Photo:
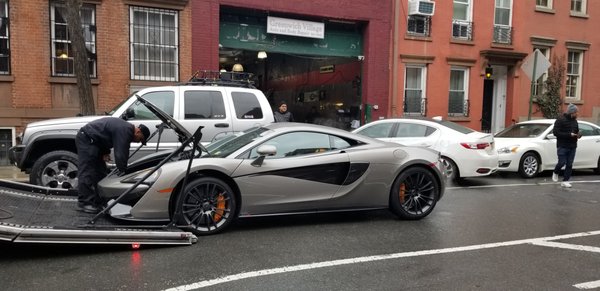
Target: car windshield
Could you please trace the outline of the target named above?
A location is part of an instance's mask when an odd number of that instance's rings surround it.
[[[220,139],[207,145],[206,148],[209,154],[204,157],[225,157],[236,151],[246,145],[250,143],[260,136],[269,129],[262,127],[256,127],[237,134],[228,136],[222,139]]]
[[[440,120],[442,121],[435,121],[439,124],[459,132],[464,134],[468,134],[476,131],[472,129],[458,124],[450,121],[444,120]]]
[[[541,135],[551,124],[540,124],[528,123],[526,124],[516,124],[503,130],[495,135],[495,137],[508,138],[526,138],[537,137]]]

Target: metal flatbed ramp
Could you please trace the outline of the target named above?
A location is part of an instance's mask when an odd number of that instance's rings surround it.
[[[162,225],[130,225],[105,217],[101,217],[93,224],[89,224],[90,219],[95,215],[77,211],[77,194],[73,191],[41,187],[12,181],[0,180],[0,240],[14,242],[41,243],[111,244],[143,244],[166,245],[190,245],[197,242],[197,237],[189,232],[185,232],[177,228],[167,228]]]

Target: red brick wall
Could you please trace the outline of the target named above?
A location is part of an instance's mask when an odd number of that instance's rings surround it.
[[[9,1],[10,20],[11,54],[12,74],[14,78],[12,93],[13,106],[19,108],[51,108],[50,87],[48,80],[50,72],[49,18],[49,7],[46,2],[40,6],[40,1],[31,0]]]
[[[367,0],[355,1],[330,0],[326,1],[312,0],[279,1],[251,0],[192,0],[192,31],[193,35],[192,50],[192,65],[194,69],[206,69],[215,70],[219,69],[218,54],[219,26],[219,12],[221,5],[279,13],[289,13],[296,14],[300,18],[304,15],[312,17],[316,16],[331,19],[338,19],[367,22],[364,37],[364,54],[362,87],[363,85],[363,104],[377,104],[380,108],[372,113],[373,120],[387,115],[390,90],[389,86],[392,1],[371,1]]]
[[[73,116],[79,112],[75,78],[51,78],[51,58],[49,1],[31,0],[9,1],[11,60],[11,76],[1,76],[2,92],[10,92],[10,97],[5,93],[0,98],[7,99],[0,103],[0,126],[16,126],[19,132],[21,127],[32,121],[58,117]],[[179,44],[180,80],[187,80],[191,74],[191,3],[184,0],[173,1],[117,0],[89,0],[96,8],[97,80],[93,80],[93,89],[97,100],[96,111],[102,113],[111,109],[129,95],[130,86],[169,85],[173,82],[159,82],[131,81],[129,67],[129,5],[175,9],[179,11]]]

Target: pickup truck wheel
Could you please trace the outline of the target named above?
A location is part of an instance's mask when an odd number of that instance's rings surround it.
[[[36,185],[54,188],[73,189],[77,188],[78,184],[77,171],[78,173],[77,160],[78,162],[77,154],[67,151],[52,151],[40,157],[33,165],[30,175],[30,183]]]

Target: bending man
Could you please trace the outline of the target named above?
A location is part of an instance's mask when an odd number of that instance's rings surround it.
[[[98,213],[103,203],[100,199],[96,189],[98,182],[106,176],[108,172],[106,163],[110,158],[110,150],[114,148],[115,161],[117,168],[121,173],[125,173],[128,163],[130,142],[140,142],[145,145],[146,141],[150,134],[149,130],[145,125],[141,124],[137,127],[130,123],[122,119],[114,117],[105,117],[90,122],[81,128],[77,134],[76,141],[78,156],[78,210],[88,213]]]

